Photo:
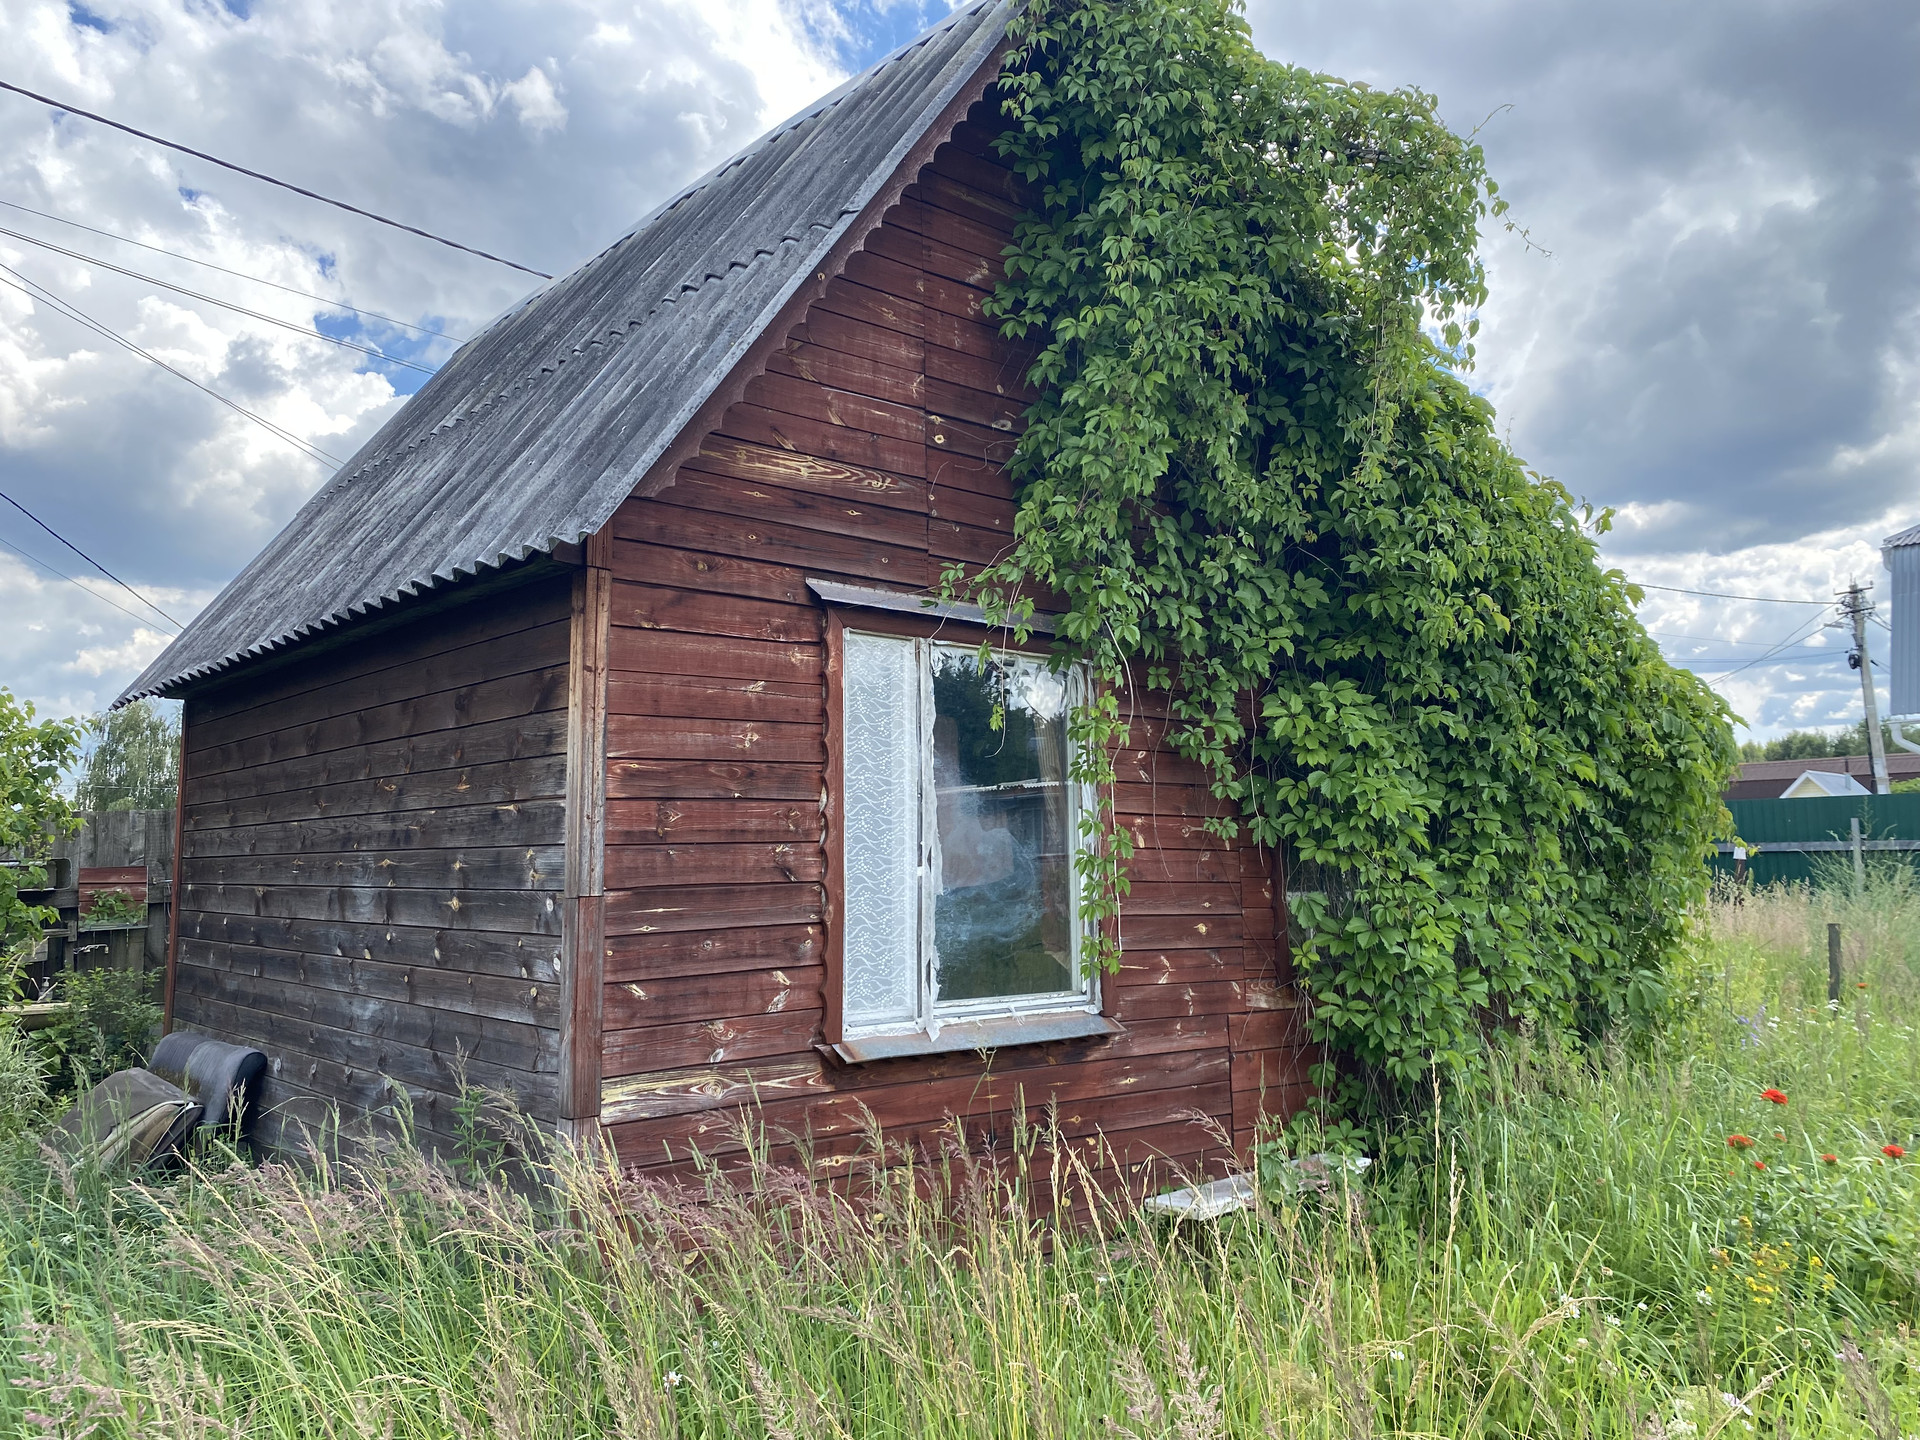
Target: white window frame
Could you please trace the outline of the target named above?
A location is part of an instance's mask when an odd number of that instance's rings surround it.
[[[911,635],[884,629],[869,629],[850,619],[840,630],[838,652],[844,664],[854,647],[878,644],[912,647],[917,689],[901,698],[916,762],[918,853],[910,858],[914,873],[912,954],[898,962],[912,964],[913,1016],[863,1023],[845,1007],[852,932],[858,929],[847,875],[860,861],[850,851],[862,842],[858,818],[848,816],[846,765],[859,759],[842,755],[836,806],[842,827],[838,906],[841,925],[838,975],[843,1019],[835,1048],[849,1059],[1113,1033],[1121,1027],[1100,1016],[1100,980],[1090,962],[1095,928],[1081,915],[1082,857],[1087,842],[1081,831],[1082,816],[1091,813],[1097,799],[1091,784],[1068,782],[1068,833],[1073,851],[1070,880],[1072,960],[1076,983],[1073,989],[1038,994],[942,1001],[936,991],[935,908],[941,876],[937,796],[933,782],[934,665],[941,652],[977,653],[978,644],[953,635]],[[1066,702],[1069,712],[1087,701],[1089,682],[1083,666],[1066,670]],[[835,729],[843,747],[850,732],[845,686]],[[1012,647],[992,646],[994,654],[1031,661],[1046,657]],[[886,1041],[920,1042],[903,1049]]]

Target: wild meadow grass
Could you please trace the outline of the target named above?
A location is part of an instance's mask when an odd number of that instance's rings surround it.
[[[1572,1056],[1512,1045],[1485,1096],[1445,1102],[1422,1154],[1376,1166],[1350,1187],[1269,1197],[1249,1213],[1210,1225],[1156,1228],[1035,1155],[1019,1182],[1091,1208],[1088,1228],[1065,1234],[1029,1218],[1003,1181],[952,1158],[931,1165],[894,1155],[836,1193],[767,1167],[752,1185],[680,1192],[633,1182],[588,1156],[550,1156],[549,1189],[469,1183],[409,1152],[363,1166],[245,1166],[208,1155],[188,1175],[144,1184],[63,1170],[21,1147],[5,1167],[0,1306],[6,1325],[0,1432],[78,1436],[762,1437],[1683,1436],[1893,1437],[1920,1432],[1920,928],[1920,900],[1905,871],[1886,870],[1866,886],[1718,896],[1706,920],[1693,1014],[1655,1053]],[[1827,1004],[1825,924],[1843,924],[1847,990]]]

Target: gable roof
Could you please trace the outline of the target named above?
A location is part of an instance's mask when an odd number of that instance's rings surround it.
[[[1851,775],[1819,769],[1806,769],[1781,792],[1781,798],[1797,798],[1866,795],[1873,793]]]
[[[172,690],[424,589],[576,542],[597,531],[720,389],[752,346],[821,266],[949,110],[984,93],[1015,0],[981,0],[951,16],[676,194],[611,248],[538,292],[462,346],[126,690],[115,704]]]

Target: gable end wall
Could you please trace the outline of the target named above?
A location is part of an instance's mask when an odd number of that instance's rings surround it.
[[[1021,381],[1029,358],[980,316],[1026,195],[991,150],[992,110],[980,104],[945,144],[664,489],[624,503],[609,526],[611,571],[601,1119],[623,1162],[644,1169],[739,1152],[740,1105],[757,1100],[768,1134],[806,1135],[813,1158],[828,1164],[863,1147],[870,1116],[895,1140],[934,1142],[951,1115],[983,1150],[1006,1146],[1016,1103],[1035,1116],[1053,1099],[1066,1135],[1091,1149],[1102,1134],[1129,1173],[1157,1159],[1205,1170],[1225,1157],[1197,1113],[1245,1146],[1261,1110],[1287,1112],[1305,1096],[1308,1054],[1277,934],[1270,855],[1225,846],[1201,824],[1216,807],[1197,768],[1165,749],[1149,696],[1119,766],[1118,809],[1140,847],[1122,922],[1124,970],[1103,980],[1106,1008],[1127,1027],[1119,1039],[1008,1048],[986,1063],[972,1052],[841,1068],[823,1059],[828,804],[824,613],[804,583],[814,577],[911,590],[934,585],[946,564],[989,562],[1010,540],[1014,503],[1004,467],[1030,396]]]

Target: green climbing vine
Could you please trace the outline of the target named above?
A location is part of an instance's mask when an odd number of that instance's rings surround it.
[[[1430,95],[1370,89],[1269,61],[1255,49],[1234,0],[1033,0],[1015,22],[1001,81],[1010,128],[997,143],[1041,198],[1019,229],[989,313],[1036,348],[1034,405],[1012,461],[1018,496],[1016,542],[997,565],[946,579],[1016,627],[1040,597],[1063,614],[1058,646],[1105,681],[1102,699],[1075,718],[1083,779],[1111,786],[1114,748],[1164,708],[1169,744],[1205,769],[1222,812],[1216,825],[1286,849],[1311,947],[1301,958],[1318,1030],[1361,1067],[1401,1085],[1430,1071],[1471,1072],[1489,1022],[1525,1021],[1562,1033],[1657,1017],[1706,876],[1702,849],[1723,817],[1718,793],[1734,754],[1726,709],[1699,681],[1667,665],[1632,613],[1639,594],[1594,558],[1606,521],[1521,464],[1496,437],[1491,407],[1464,383],[1485,283],[1477,232],[1505,210],[1477,147],[1441,124]],[[1108,814],[1085,903],[1097,917],[1116,914],[1131,842]]]

